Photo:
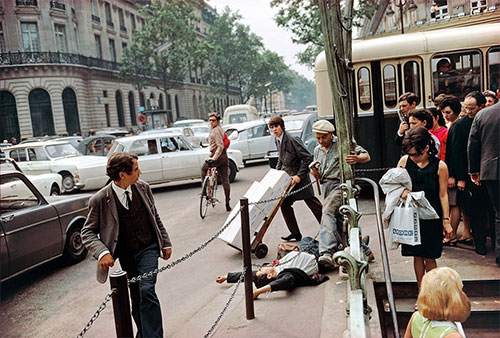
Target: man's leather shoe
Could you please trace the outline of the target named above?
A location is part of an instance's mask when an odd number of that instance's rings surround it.
[[[226,206],[226,211],[229,212],[233,209],[231,208],[229,203],[226,203],[225,208]]]
[[[480,255],[485,255],[487,254],[487,250],[486,247],[482,247],[480,246],[475,248],[476,253]]]
[[[298,234],[290,234],[290,235],[285,237],[281,237],[282,240],[287,241],[293,241],[291,240],[300,241],[302,239],[302,235],[300,233]]]

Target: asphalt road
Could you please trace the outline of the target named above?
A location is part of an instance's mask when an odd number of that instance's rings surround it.
[[[2,315],[0,330],[2,337],[67,337],[76,336],[92,316],[109,291],[109,283],[99,284],[95,279],[96,260],[89,255],[83,262],[72,266],[65,266],[59,260],[49,263],[29,273],[6,282],[2,285],[0,311]],[[228,271],[240,271],[242,266],[241,253],[217,239],[204,249],[182,263],[169,270],[163,272],[158,276],[157,291],[162,307],[165,336],[173,336],[189,323],[190,319],[194,316],[216,297],[227,290],[214,282],[216,276],[224,274]],[[210,208],[204,221],[199,216],[199,199],[200,183],[194,181],[152,187],[160,215],[173,242],[173,250],[172,261],[195,249],[212,237],[221,228],[228,215],[222,202],[214,208]],[[232,207],[255,180],[260,180],[269,168],[266,162],[250,163],[238,173],[236,181],[231,185]],[[264,243],[268,245],[269,252],[266,258],[259,260],[253,257],[255,263],[274,260],[279,237],[288,233],[281,214],[278,213],[264,238]],[[114,336],[114,326],[112,306],[110,302],[86,335],[86,337],[105,337]],[[304,235],[316,236],[318,225],[303,202],[297,202],[295,206],[298,220]],[[223,308],[212,308],[214,321]],[[222,188],[217,193],[220,200],[224,200]],[[361,208],[372,208],[372,204],[368,203]],[[165,261],[160,260],[160,266],[166,265]]]

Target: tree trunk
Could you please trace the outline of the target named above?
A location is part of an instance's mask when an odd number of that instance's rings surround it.
[[[332,103],[339,149],[340,178],[343,183],[354,178],[353,168],[346,161],[346,157],[354,147],[352,133],[353,124],[352,119],[353,114],[352,85],[353,76],[352,61],[351,57],[352,53],[351,31],[352,25],[352,10],[353,4],[352,0],[345,1],[345,15],[343,19],[340,4],[341,0],[320,0],[320,14],[325,47],[326,59],[332,97]]]

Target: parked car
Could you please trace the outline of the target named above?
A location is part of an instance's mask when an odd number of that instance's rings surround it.
[[[95,136],[91,136],[84,139],[78,144],[77,150],[84,155],[107,156],[108,152],[111,147],[113,142],[117,138],[112,135],[97,135]]]
[[[222,121],[224,125],[230,124],[241,123],[259,119],[259,116],[255,107],[250,105],[244,104],[236,105],[229,106],[225,109],[224,114],[223,121]]]
[[[2,142],[1,144],[0,142],[0,158],[5,158],[5,156],[4,149],[13,145],[10,143],[6,143]]]
[[[63,137],[58,137],[53,140],[62,141],[63,141],[71,143],[75,148],[76,149],[78,149],[78,147],[83,138],[82,136],[61,136]]]
[[[191,128],[192,127],[183,126],[181,127],[175,127],[163,129],[154,129],[145,131],[140,133],[139,135],[153,134],[166,133],[178,133],[184,135],[185,138],[191,143],[192,147],[200,147],[202,143],[202,141],[200,137],[196,136]]]
[[[33,175],[25,175],[28,179],[38,190],[44,196],[54,196],[59,195],[62,191],[62,177],[60,174],[48,173],[47,174]],[[0,172],[13,171],[23,172],[22,170],[13,159],[7,158],[2,158],[0,161]]]
[[[84,259],[87,253],[86,248],[82,244],[80,232],[82,227],[86,220],[88,201],[90,195],[75,195],[67,197],[54,196],[44,197],[28,179],[21,172],[5,170],[0,173],[0,282],[4,281],[32,269],[41,264],[62,256],[68,263],[75,263]]]
[[[195,124],[190,127],[193,131],[195,136],[199,137],[201,141],[201,146],[208,146],[209,144],[209,136],[211,129],[211,128],[208,124],[204,123],[199,123],[201,124]]]
[[[183,135],[179,133],[164,133],[162,134],[148,134],[116,139],[110,151],[110,154],[121,151],[131,152],[138,156],[139,166],[142,173],[140,178],[151,184],[192,179],[200,179],[200,169],[206,158],[210,156],[208,148],[192,148],[189,143]],[[236,174],[239,168],[243,168],[242,155],[240,151],[228,149],[229,167],[229,178],[231,182],[235,180]],[[94,166],[88,165],[89,172],[92,172],[96,170]],[[87,175],[86,168],[82,168],[80,174]]]
[[[291,135],[300,137],[305,146],[310,153],[313,154],[315,148],[318,143],[312,130],[312,125],[318,118],[316,113],[299,113],[283,117],[285,124],[285,130]],[[271,168],[276,168],[279,154],[275,142],[275,137],[273,134],[268,145],[268,149],[265,157],[269,159],[269,164]]]
[[[183,120],[179,120],[173,123],[172,127],[189,127],[195,124],[204,123],[206,123],[207,122],[201,119],[185,119]]]
[[[229,149],[236,149],[242,152],[244,161],[256,159],[264,159],[267,151],[271,136],[267,123],[263,120],[256,120],[252,121],[223,126],[228,137],[231,141]]]
[[[95,133],[95,135],[112,135],[118,137],[123,137],[128,135],[129,133],[130,135],[130,131],[124,129],[114,128],[104,128],[106,129],[97,130]]]
[[[108,178],[105,174],[105,166],[107,162],[107,158],[100,156],[84,156],[79,152],[68,142],[56,141],[41,141],[17,145],[5,149],[6,157],[13,158],[25,174],[32,175],[47,173],[59,173],[62,177],[62,184],[64,191],[68,192],[74,189],[88,190],[97,189],[103,186],[107,182]],[[90,163],[97,165],[102,164],[98,171],[90,172],[86,171],[84,176],[80,172],[79,168]]]

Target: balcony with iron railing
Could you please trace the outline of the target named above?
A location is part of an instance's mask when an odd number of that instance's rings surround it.
[[[50,8],[53,8],[61,10],[65,10],[65,4],[63,3],[58,2],[54,1],[50,1]]]
[[[16,0],[16,6],[38,6],[37,1],[38,0]]]
[[[112,21],[108,20],[106,22],[108,27],[113,28],[114,28],[114,23]]]
[[[120,25],[120,31],[125,32],[127,32],[127,29],[125,25]]]
[[[94,22],[100,23],[100,17],[92,14],[91,17]]]

